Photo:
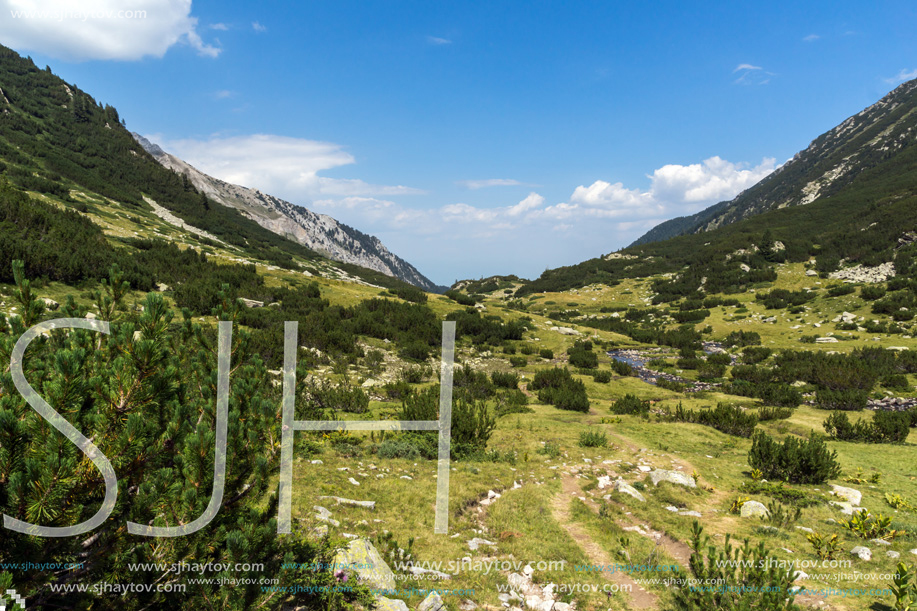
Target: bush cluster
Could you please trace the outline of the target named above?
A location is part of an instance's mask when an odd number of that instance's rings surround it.
[[[611,406],[611,412],[617,414],[626,414],[647,415],[650,410],[650,401],[640,400],[637,396],[630,394],[626,394],[625,396],[615,401]]]
[[[598,357],[592,350],[592,342],[588,341],[576,341],[572,347],[567,350],[570,364],[575,367],[586,369],[594,369],[598,367]]]
[[[824,438],[812,432],[807,440],[801,440],[794,436],[787,437],[783,443],[779,443],[762,431],[758,431],[752,438],[752,447],[748,456],[749,465],[754,469],[759,469],[766,479],[786,481],[791,483],[820,484],[839,476],[841,471],[835,451],[829,451],[825,443]]]
[[[905,412],[877,411],[870,423],[862,419],[853,423],[849,421],[847,414],[843,412],[834,412],[825,420],[823,426],[830,437],[837,440],[870,443],[902,443],[907,439],[911,424],[911,415]]]
[[[758,422],[758,418],[754,414],[745,412],[740,408],[731,404],[719,403],[715,409],[704,409],[696,410],[684,409],[680,402],[675,410],[665,416],[665,420],[680,422],[696,423],[711,427],[727,434],[747,438],[751,436]]]
[[[547,370],[542,370],[536,373],[530,388],[538,391],[538,397],[541,402],[551,404],[560,409],[583,412],[589,412],[589,402],[584,383],[573,378],[568,369],[554,368]]]

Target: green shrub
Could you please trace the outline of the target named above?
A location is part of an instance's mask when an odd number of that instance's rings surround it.
[[[529,388],[538,391],[538,397],[541,402],[551,404],[561,409],[584,412],[589,412],[589,403],[584,383],[573,378],[568,369],[554,368],[537,372]]]
[[[656,383],[658,387],[662,388],[676,392],[683,392],[686,388],[685,384],[659,377],[661,378],[657,378]]]
[[[402,348],[399,353],[401,357],[407,360],[418,361],[425,361],[430,355],[431,349],[428,344],[420,340],[416,340],[409,343]]]
[[[501,388],[505,388],[514,389],[518,387],[519,379],[519,374],[515,372],[503,372],[495,371],[491,373],[491,380],[494,386]]]
[[[725,374],[725,366],[720,364],[714,364],[709,362],[703,362],[697,369],[698,380],[710,380],[720,378]]]
[[[759,469],[765,478],[796,483],[820,484],[841,474],[835,451],[829,451],[822,437],[812,432],[807,440],[801,440],[793,436],[788,437],[783,443],[779,443],[762,431],[757,431],[752,438],[752,447],[748,456],[749,465],[754,469]]]
[[[793,409],[786,407],[773,407],[765,406],[758,409],[757,414],[758,421],[761,422],[782,419],[786,419],[792,416],[793,412]]]
[[[739,407],[723,403],[719,403],[715,409],[687,410],[679,403],[674,412],[668,413],[666,419],[672,421],[694,423],[709,426],[727,434],[747,438],[751,436],[759,419],[753,414],[745,412]]]
[[[405,440],[386,440],[377,446],[376,453],[380,458],[398,458],[415,459],[419,458],[423,455],[417,445]]]
[[[728,346],[736,346],[740,347],[756,345],[760,345],[761,341],[760,335],[756,332],[740,331],[742,330],[729,333],[724,340],[723,343]]]
[[[468,306],[475,306],[476,300],[472,297],[454,290],[449,290],[444,293],[445,296],[452,300],[461,305]]]
[[[886,388],[895,390],[906,391],[910,390],[910,386],[905,375],[901,374],[893,374],[883,378],[881,384]]]
[[[585,369],[594,369],[598,367],[598,357],[592,350],[592,342],[588,341],[576,341],[572,347],[567,350],[569,357],[569,361],[572,366]]]
[[[712,353],[707,358],[707,362],[711,364],[718,365],[722,365],[726,366],[730,365],[732,361],[731,356],[727,353]]]
[[[677,359],[676,365],[679,369],[688,370],[696,370],[700,368],[704,363],[703,359],[696,357],[684,357]]]
[[[519,346],[519,350],[521,354],[526,355],[530,355],[534,354],[538,352],[537,348],[533,345],[528,343],[524,343]]]
[[[863,300],[870,301],[874,301],[884,297],[887,291],[885,287],[880,285],[864,285],[860,290],[860,296]]]
[[[539,352],[539,356],[544,359],[549,360],[553,359],[554,358],[554,354],[552,350],[548,349],[544,348],[546,349],[541,349]]]
[[[815,406],[821,409],[833,410],[856,411],[864,409],[868,403],[868,394],[866,390],[852,389],[832,390],[820,389],[816,391]]]
[[[367,411],[369,403],[369,397],[362,388],[352,386],[348,384],[334,385],[323,379],[318,382],[309,384],[307,388],[307,396],[313,405],[321,409],[331,409],[354,413],[363,413]]]
[[[404,300],[415,303],[427,303],[428,298],[425,292],[415,286],[404,285],[389,289],[390,292]]]
[[[494,415],[498,418],[511,414],[526,413],[531,413],[535,411],[528,407],[528,397],[520,390],[517,388],[499,392],[496,396],[496,404],[494,410]]]
[[[512,367],[517,368],[525,367],[529,361],[523,356],[519,357],[510,357],[509,361]]]
[[[636,374],[635,370],[629,364],[613,359],[611,362],[611,367],[613,371],[617,374],[621,376],[635,376]]]
[[[778,500],[787,504],[804,508],[821,504],[825,502],[823,498],[815,496],[808,490],[799,490],[785,486],[784,482],[772,482],[751,481],[742,483],[737,491],[750,494],[762,494]]]
[[[605,431],[585,431],[580,433],[579,438],[579,445],[582,447],[607,447],[608,441]]]
[[[399,376],[401,380],[413,384],[418,384],[423,382],[427,379],[432,376],[432,371],[428,365],[410,365],[401,369]]]
[[[559,444],[555,442],[546,442],[544,446],[535,451],[537,452],[535,453],[547,456],[551,458],[556,458],[560,456],[561,452]]]
[[[631,394],[628,394],[614,402],[611,406],[611,412],[617,414],[630,414],[645,415],[649,413],[650,409],[650,402],[641,400],[636,396]]]
[[[855,288],[850,284],[843,284],[831,288],[827,291],[829,296],[836,297],[851,294],[855,292]]]
[[[861,419],[854,423],[850,422],[846,413],[842,412],[834,412],[825,420],[823,426],[830,437],[837,440],[870,443],[903,443],[908,437],[911,421],[911,416],[903,412],[878,411],[871,422]]]
[[[453,388],[465,395],[473,399],[483,400],[493,396],[495,393],[495,388],[484,372],[478,371],[466,364],[455,370],[453,376]]]
[[[695,586],[687,584],[687,579],[682,578],[683,585],[674,590],[674,607],[680,611],[709,611],[713,609],[733,610],[744,609],[757,609],[771,611],[801,611],[801,607],[793,602],[795,597],[792,588],[794,579],[793,570],[771,558],[767,552],[763,541],[753,548],[746,538],[742,548],[732,547],[730,534],[726,534],[723,550],[717,550],[703,534],[703,530],[695,520],[693,525],[692,542],[693,551],[689,563],[692,575],[701,584],[717,584],[713,586]]]
[[[451,456],[455,459],[463,459],[477,452],[483,451],[496,425],[495,417],[490,413],[483,401],[473,399],[464,393],[459,393],[454,397],[452,409],[451,446]],[[398,420],[438,420],[440,385],[435,385],[428,388],[407,394],[402,401],[402,407],[398,416]],[[434,432],[409,432],[404,434],[409,443],[414,444],[426,459],[435,459],[438,455],[438,434]]]
[[[575,350],[569,353],[569,363],[575,367],[587,369],[594,369],[598,367],[598,357],[594,352],[582,350]]]
[[[603,370],[601,371],[595,371],[592,376],[594,381],[598,383],[609,383],[611,380],[611,372]]]

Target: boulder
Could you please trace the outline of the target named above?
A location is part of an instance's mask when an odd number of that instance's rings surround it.
[[[896,559],[900,558],[900,552],[890,550],[886,552],[886,556],[891,559]]]
[[[745,518],[754,517],[767,517],[769,514],[767,507],[759,501],[746,501],[741,507],[741,517]]]
[[[393,572],[369,540],[361,538],[351,541],[347,548],[338,552],[333,559],[333,564],[340,567],[344,567],[355,572],[358,581],[378,590],[395,591],[396,583]]]
[[[445,605],[443,600],[437,592],[431,592],[428,595],[418,607],[416,611],[447,611],[447,607]]]
[[[401,600],[387,598],[383,596],[378,598],[376,602],[375,611],[410,611],[405,602]]]
[[[480,538],[476,537],[467,542],[470,550],[474,551],[478,550],[480,546],[484,545],[491,546],[495,546],[497,543]]]
[[[644,503],[645,499],[641,493],[632,486],[625,482],[623,479],[620,478],[613,483],[613,490],[626,494]]]
[[[568,327],[555,327],[550,328],[551,331],[557,332],[563,335],[578,336],[582,334],[578,331]]]
[[[859,506],[862,499],[862,493],[852,488],[831,484],[833,494],[848,502],[854,506]]]
[[[657,469],[649,474],[652,482],[654,486],[658,486],[660,482],[667,482],[692,488],[696,488],[696,484],[694,478],[678,471],[662,470]]]
[[[871,560],[872,554],[870,549],[864,546],[856,546],[849,552],[853,555],[856,556],[862,560],[866,560],[867,561]]]

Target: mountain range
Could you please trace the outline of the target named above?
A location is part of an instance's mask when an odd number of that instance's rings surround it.
[[[806,148],[767,177],[729,201],[722,202],[689,216],[672,219],[655,227],[635,241],[632,246],[656,242],[680,235],[709,231],[771,210],[810,204],[821,198],[837,194],[852,184],[866,171],[881,166],[914,141],[917,136],[917,79],[904,83],[877,102],[817,138]]]
[[[229,183],[203,173],[183,160],[169,153],[137,133],[132,133],[137,142],[163,166],[187,177],[195,187],[213,201],[237,210],[263,227],[277,234],[288,238],[330,259],[375,270],[432,292],[441,292],[445,288],[438,286],[423,275],[412,265],[389,251],[379,239],[339,222],[332,217],[314,212],[258,190]]]

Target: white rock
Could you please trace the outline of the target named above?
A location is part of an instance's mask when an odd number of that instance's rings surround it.
[[[849,552],[853,555],[858,557],[862,560],[866,560],[867,561],[871,560],[872,554],[870,549],[864,546],[856,546]]]
[[[476,551],[482,545],[495,546],[497,543],[480,538],[476,537],[471,540],[467,542],[469,547],[472,551]]]
[[[645,499],[639,491],[627,483],[622,479],[620,478],[614,482],[613,486],[615,491],[626,494],[644,503]]]
[[[859,506],[862,499],[862,493],[859,491],[852,488],[831,484],[833,494],[848,502],[854,506]]]
[[[650,473],[650,478],[654,486],[658,486],[659,483],[663,481],[692,488],[697,487],[693,477],[684,474],[677,471],[659,470],[655,470]]]
[[[741,517],[745,518],[752,517],[765,517],[769,515],[767,507],[759,501],[755,501],[746,501],[741,507]]]

